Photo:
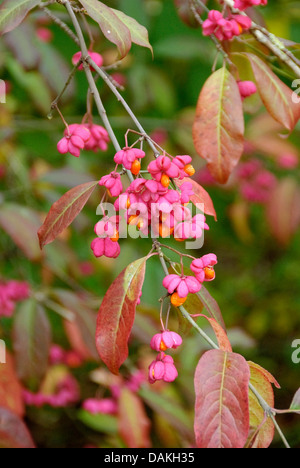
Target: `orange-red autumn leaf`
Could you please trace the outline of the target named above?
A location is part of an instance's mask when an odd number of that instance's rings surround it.
[[[0,364],[0,407],[9,409],[17,415],[21,417],[23,416],[25,411],[22,396],[22,388],[17,376],[13,359],[7,351],[6,356],[6,364]]]
[[[300,106],[293,101],[293,92],[286,84],[282,82],[266,63],[261,60],[258,56],[250,53],[243,54],[249,59],[252,67],[260,96],[267,110],[272,117],[290,131],[292,131],[300,118]]]
[[[249,388],[250,370],[246,361],[241,355],[220,350],[212,350],[205,353],[200,360],[197,367],[195,375],[195,389],[196,397],[194,430],[195,428],[196,443],[198,448],[243,448],[247,440],[249,429]]]
[[[98,182],[93,181],[85,184],[80,185],[72,189],[65,194],[56,202],[52,206],[43,224],[38,232],[39,239],[41,248],[55,240],[73,221],[83,208],[92,194]]]
[[[197,106],[195,121],[193,127],[193,137],[196,150],[200,156],[206,160],[208,164],[208,168],[215,179],[220,183],[226,183],[232,171],[238,163],[243,152],[244,144],[244,122],[242,102],[237,83],[235,79],[225,67],[223,67],[211,75],[204,85],[200,94]]]
[[[147,448],[151,447],[150,434],[150,421],[148,417],[143,403],[139,396],[138,396],[127,388],[123,388],[119,400],[119,432],[126,444],[130,448]]]
[[[192,184],[194,193],[195,194],[190,197],[191,202],[195,205],[199,205],[197,204],[203,205],[204,213],[207,215],[213,216],[216,221],[217,217],[216,212],[211,198],[207,191],[200,185],[195,181],[193,179],[185,178],[182,180],[176,180],[176,185],[180,188],[182,184],[187,182]]]
[[[270,445],[274,437],[274,426],[273,422],[270,418],[266,418],[263,410],[256,397],[250,389],[249,392],[250,425],[250,427],[248,442],[247,446],[253,448],[268,448]],[[251,374],[250,382],[255,388],[270,407],[274,408],[274,395],[272,387],[271,380],[278,385],[276,381],[269,372],[254,363],[248,362]]]
[[[98,314],[96,333],[96,344],[99,355],[112,373],[118,374],[119,369],[128,356],[128,341],[134,321],[137,304],[144,280],[147,256],[130,264],[115,280],[108,290],[104,298]]]

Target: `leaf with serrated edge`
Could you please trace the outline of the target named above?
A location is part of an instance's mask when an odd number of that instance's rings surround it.
[[[249,402],[248,400],[250,372],[249,367],[246,361],[241,355],[220,350],[212,350],[205,353],[201,358],[198,364],[195,375],[195,391],[196,395],[195,416],[194,429],[195,427],[196,444],[198,448],[243,448],[247,440],[249,428]]]
[[[99,355],[112,373],[118,374],[119,369],[128,356],[128,342],[134,321],[137,303],[143,284],[145,275],[145,271],[147,256],[130,264],[115,280],[108,290],[104,298],[98,314],[96,333],[96,344]]]
[[[121,59],[127,55],[131,47],[132,41],[130,32],[128,28],[118,17],[110,7],[97,0],[79,0],[82,5],[85,9],[90,17],[99,24],[99,26],[106,38],[117,46]]]
[[[132,42],[140,46],[148,48],[151,50],[153,57],[153,49],[149,41],[149,37],[147,29],[139,23],[133,18],[118,10],[112,8],[112,10],[116,15],[128,28],[130,32],[131,36]]]
[[[255,55],[250,53],[243,53],[250,61],[254,74],[260,96],[267,110],[272,117],[290,131],[292,131],[300,118],[300,105],[293,102],[293,91],[275,75],[268,65]]]
[[[39,229],[38,234],[41,248],[55,240],[58,236],[61,233],[68,227],[82,210],[92,194],[98,182],[95,181],[75,187],[62,196],[58,201],[53,204],[41,228]]]
[[[244,122],[242,101],[236,80],[225,67],[223,67],[211,75],[206,82],[203,87],[198,100],[195,119],[193,127],[193,136],[195,148],[198,154],[207,161],[209,170],[218,183],[226,183],[231,173],[238,163],[244,149]]]
[[[4,0],[0,7],[0,36],[12,30],[18,26],[23,20],[29,11],[37,6],[40,2],[40,0]]]
[[[268,448],[270,445],[274,437],[274,424],[270,418],[265,419],[264,411],[253,392],[250,389],[249,394],[250,425],[250,427],[248,446],[252,448]],[[267,371],[255,363],[249,362],[249,364],[251,375],[250,382],[256,389],[270,407],[274,407],[274,395],[272,387],[271,380],[275,380]],[[259,429],[259,432],[255,432]]]

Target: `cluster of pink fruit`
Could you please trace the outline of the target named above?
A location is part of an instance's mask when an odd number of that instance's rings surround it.
[[[208,15],[208,19],[204,21],[203,26],[203,36],[209,36],[214,35],[218,40],[222,41],[226,40],[230,40],[248,30],[251,28],[252,22],[250,18],[246,16],[240,15],[231,15],[225,18],[221,12],[217,10],[211,10]]]
[[[29,406],[34,406],[40,408],[46,405],[56,408],[68,406],[75,403],[80,399],[80,395],[79,386],[76,380],[70,373],[62,376],[56,383],[54,388],[50,392],[41,390],[37,393],[34,393],[26,389],[23,390],[23,399],[25,404]]]
[[[148,165],[147,173],[152,179],[141,177],[141,161],[145,156],[145,152],[140,149],[127,147],[116,153],[114,160],[117,165],[121,165],[136,177],[124,192],[120,173],[114,171],[100,180],[99,184],[107,189],[109,196],[118,197],[114,205],[116,211],[119,215],[101,220],[95,227],[95,231],[98,237],[92,242],[92,249],[96,257],[106,256],[115,259],[120,253],[120,247],[118,243],[120,224],[124,219],[126,224],[139,230],[143,235],[155,238],[165,238],[173,236],[178,241],[201,238],[204,230],[209,229],[204,215],[200,214],[193,216],[187,204],[194,193],[192,184],[187,181],[181,184],[180,191],[175,184],[176,179],[182,180],[193,175],[195,171],[191,164],[192,158],[187,155],[173,157],[164,155],[160,156]],[[172,181],[174,188],[169,188]]]
[[[226,17],[219,10],[211,10],[208,15],[208,17],[203,23],[203,35],[207,36],[214,35],[219,41],[230,40],[238,36],[250,29],[252,25],[252,21],[246,14],[238,14],[226,13]],[[241,11],[243,11],[253,6],[266,5],[268,0],[235,0],[234,5],[235,8]]]
[[[64,136],[58,143],[57,148],[60,154],[65,154],[69,153],[76,157],[80,156],[82,150],[92,151],[96,152],[99,150],[106,151],[110,140],[107,132],[102,126],[91,123],[85,124],[74,124],[70,125],[65,129]]]
[[[190,276],[171,274],[165,277],[163,281],[163,285],[167,290],[171,298],[171,302],[175,307],[179,307],[185,303],[189,294],[194,294],[200,291],[204,281],[211,281],[215,279],[215,272],[214,267],[217,263],[217,258],[215,254],[209,254],[193,261],[190,267],[196,276]],[[149,365],[149,382],[154,383],[159,380],[167,382],[172,382],[177,378],[178,374],[173,358],[164,352],[168,349],[175,349],[182,344],[182,339],[180,335],[174,332],[165,330],[160,333],[154,335],[150,343],[151,348],[158,353],[157,358]]]
[[[131,375],[127,381],[123,381],[121,377],[118,383],[116,382],[110,386],[111,396],[104,398],[92,398],[86,399],[83,403],[83,409],[87,411],[92,414],[115,414],[118,412],[120,395],[121,397],[122,388],[126,388],[135,394],[141,387],[141,386],[145,381],[145,376],[143,371],[137,370]]]
[[[30,289],[28,283],[24,282],[14,281],[7,281],[9,282],[0,283],[0,316],[9,317],[13,315],[15,308],[16,303],[20,301],[24,300],[28,298],[30,293]]]
[[[250,8],[256,6],[266,6],[268,2],[268,0],[235,0],[234,4],[235,8],[236,8],[242,11],[247,10],[245,9]]]

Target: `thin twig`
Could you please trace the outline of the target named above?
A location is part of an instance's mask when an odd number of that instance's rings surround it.
[[[68,25],[61,20],[55,15],[47,8],[42,4],[40,4],[39,7],[47,16],[65,32],[77,45],[79,45],[79,41],[75,34],[73,32],[68,26]]]
[[[61,92],[52,103],[51,106],[51,110],[52,110],[58,107],[57,106],[60,100],[64,94],[70,84],[76,73],[78,69],[78,68],[82,62],[81,63],[81,59],[76,66],[73,69],[69,75],[69,76],[66,82],[62,91]],[[52,118],[52,112],[50,112],[49,117],[50,118]]]

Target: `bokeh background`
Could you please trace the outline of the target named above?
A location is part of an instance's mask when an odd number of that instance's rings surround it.
[[[93,344],[96,312],[109,285],[128,263],[145,255],[152,248],[148,240],[127,240],[121,242],[122,254],[117,260],[94,259],[89,246],[97,220],[96,209],[103,193],[99,188],[73,225],[61,237],[40,254],[36,232],[52,203],[73,186],[99,178],[112,169],[113,147],[104,153],[83,153],[80,159],[60,155],[55,147],[65,128],[56,112],[48,119],[51,102],[59,92],[71,68],[71,57],[78,49],[69,37],[40,12],[34,12],[20,28],[0,39],[0,78],[8,82],[7,102],[0,107],[0,279],[27,281],[31,289],[31,304],[21,303],[11,318],[0,317],[0,334],[15,357],[23,386],[33,392],[52,392],[59,379],[59,372],[52,363],[45,370],[48,379],[32,370],[24,374],[24,363],[16,351],[15,336],[17,320],[31,344],[37,341],[34,336],[50,340],[48,329],[34,322],[35,333],[25,321],[26,311],[38,303],[51,327],[51,342],[77,353],[78,360],[65,365],[63,373],[73,376],[81,389],[76,402],[60,407],[26,405],[25,420],[38,447],[123,447],[129,444],[118,429],[119,414],[102,414],[94,416],[82,409],[82,402],[88,398],[119,398],[111,392],[111,379],[97,358]],[[239,171],[244,163],[255,160],[259,171],[272,174],[273,185],[267,187],[262,198],[256,198],[244,188],[242,172],[236,172],[226,187],[219,186],[212,181],[194,148],[191,131],[198,95],[212,68],[216,55],[215,46],[196,29],[190,28],[179,19],[173,0],[114,0],[109,5],[123,10],[148,28],[155,55],[134,45],[128,57],[111,73],[125,87],[123,94],[147,131],[171,154],[192,154],[197,172],[195,178],[206,188],[214,201],[218,219],[207,218],[210,226],[201,254],[213,252],[218,255],[217,278],[208,288],[220,307],[235,350],[269,370],[279,380],[282,390],[275,389],[276,408],[288,408],[299,385],[300,365],[292,362],[292,342],[300,337],[300,302],[299,163],[299,125],[288,140],[278,136],[283,131],[266,114],[258,99],[245,102],[247,141]],[[184,333],[184,348],[175,355],[180,378],[173,384],[150,387],[145,383],[135,391],[143,406],[144,415],[151,424],[151,442],[154,447],[184,447],[193,445],[193,373],[200,356],[207,347],[192,330],[184,330],[175,312],[171,316],[171,325]],[[130,345],[130,357],[122,370],[122,379],[112,384],[122,389],[138,369],[145,371],[154,356],[149,349],[150,338],[159,328],[159,297],[163,294],[161,266],[156,259],[148,262],[143,295]],[[300,43],[300,9],[297,1],[269,1],[269,6],[259,11],[273,34]],[[86,84],[84,74],[78,73],[59,107],[69,123],[80,122],[86,110]],[[99,88],[111,122],[122,144],[125,130],[134,126],[107,87],[99,81]],[[287,415],[278,417],[283,430],[292,446],[300,448],[300,417]],[[116,60],[116,49],[103,38],[95,24],[91,24],[96,50],[102,54],[107,66]],[[280,76],[289,86],[293,79],[284,68]],[[286,154],[295,156],[292,165],[284,164]],[[59,7],[56,12],[63,21],[68,19]],[[281,442],[276,435],[272,447],[282,447]],[[72,327],[67,324],[70,312],[75,320]],[[96,123],[101,123],[94,110]]]

